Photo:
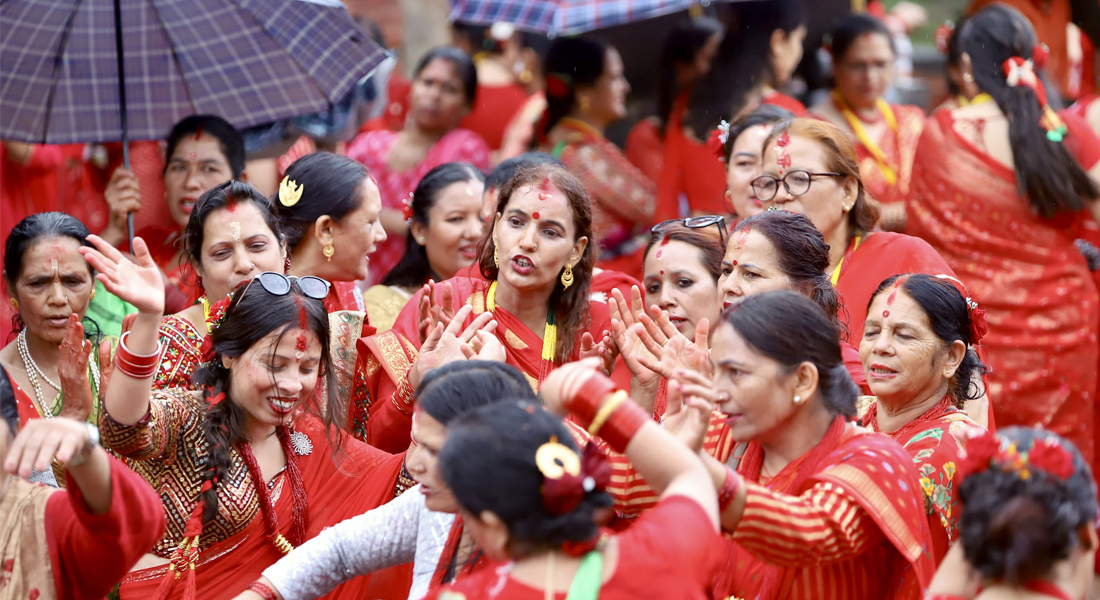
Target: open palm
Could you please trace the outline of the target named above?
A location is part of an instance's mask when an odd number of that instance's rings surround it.
[[[140,238],[134,238],[133,248],[136,262],[130,260],[118,250],[97,236],[89,235],[88,240],[95,248],[80,247],[80,251],[87,261],[97,272],[97,278],[109,292],[138,308],[139,312],[146,314],[163,314],[165,298],[165,286],[161,271],[154,261],[145,242]]]

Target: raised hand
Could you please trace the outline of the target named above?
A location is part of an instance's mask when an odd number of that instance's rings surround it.
[[[109,210],[109,224],[102,234],[112,245],[117,245],[126,240],[127,230],[127,214],[138,211],[141,207],[141,192],[138,178],[131,170],[119,167],[112,174],[105,190],[104,194]]]
[[[445,327],[449,325],[455,317],[453,288],[449,282],[443,282],[437,285],[432,279],[422,288],[423,292],[420,300],[418,321],[420,338],[422,345],[434,326],[441,323]],[[436,301],[436,291],[438,285],[440,299]]]
[[[642,340],[651,356],[639,355],[639,360],[645,367],[658,373],[667,379],[671,379],[672,373],[677,370],[687,370],[696,372],[709,377],[711,370],[709,354],[709,320],[701,319],[696,325],[694,342],[690,341],[677,331],[662,345],[650,335],[650,329],[640,324],[633,328],[634,333]]]
[[[600,371],[606,376],[610,376],[615,360],[618,355],[610,336],[610,332],[605,331],[602,339],[597,343],[591,333],[585,331],[582,335],[579,351],[579,359],[596,358],[601,361]]]
[[[54,419],[32,419],[27,422],[12,443],[4,463],[4,468],[10,473],[23,478],[30,477],[33,470],[49,471],[51,461],[55,458],[65,466],[80,454],[90,439],[88,430],[81,422],[67,418],[56,418]]]
[[[137,307],[140,313],[148,315],[159,315],[163,313],[165,298],[165,287],[160,270],[154,261],[144,241],[140,238],[135,238],[133,250],[136,262],[127,259],[122,253],[98,236],[89,235],[88,240],[95,248],[80,247],[79,251],[87,261],[97,272],[96,278],[103,283],[107,290],[121,299]]]
[[[464,320],[473,312],[473,307],[465,304],[454,316],[446,327],[441,322],[434,325],[420,350],[420,354],[409,373],[409,382],[414,388],[419,386],[420,380],[430,370],[456,360],[464,360],[468,357],[463,350],[480,330],[490,333],[496,329],[496,322],[492,320],[493,314],[485,311],[472,321],[469,326],[463,327]]]
[[[463,345],[463,351],[468,359],[475,360],[481,360],[499,362],[506,362],[507,358],[506,350],[504,346],[496,335],[490,331],[483,329],[476,332],[473,338],[468,345]],[[495,327],[496,321],[489,322]]]
[[[697,453],[701,450],[712,412],[715,408],[720,394],[713,387],[711,380],[696,372],[681,370],[676,370],[669,382],[668,391],[668,403],[663,424],[668,431]]]
[[[58,376],[64,398],[63,408],[59,416],[71,418],[80,421],[86,420],[92,411],[96,400],[92,395],[88,378],[88,364],[92,343],[84,338],[84,328],[76,313],[70,315],[60,347],[60,361],[58,365]]]

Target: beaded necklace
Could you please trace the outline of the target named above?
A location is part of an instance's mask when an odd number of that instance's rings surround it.
[[[292,494],[292,522],[290,534],[291,542],[278,531],[278,520],[269,488],[263,477],[251,447],[246,441],[238,444],[238,450],[247,467],[250,477],[258,495],[261,511],[265,524],[265,531],[268,538],[280,551],[286,554],[305,541],[306,523],[306,512],[308,508],[308,500],[301,472],[297,463],[297,451],[292,441],[292,436],[284,425],[275,429],[287,460],[286,471]]]
[[[39,410],[44,418],[51,419],[62,411],[64,403],[64,398],[59,384],[48,378],[33,359],[26,341],[26,329],[23,329],[17,338],[17,349],[35,394]],[[51,405],[47,406],[39,381],[39,377],[52,387],[58,391],[54,401]],[[100,386],[100,371],[93,361],[89,360],[88,367],[94,383],[94,390],[98,396]]]
[[[543,345],[541,354],[541,358],[553,366],[557,342],[557,335],[556,316],[552,308],[548,313],[543,338]],[[495,299],[495,295],[497,287],[497,282],[493,281],[486,294],[486,307],[490,312],[494,311],[496,306]],[[544,363],[540,369],[539,381],[541,382],[545,375],[546,363]]]

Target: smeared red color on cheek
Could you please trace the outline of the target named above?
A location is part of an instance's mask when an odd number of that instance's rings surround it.
[[[540,213],[536,211],[536,212],[533,213],[533,218],[537,220],[538,219],[540,218]]]

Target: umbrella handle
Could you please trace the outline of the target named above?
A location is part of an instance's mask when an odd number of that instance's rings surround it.
[[[130,251],[132,254],[134,251],[134,213],[130,211],[127,215],[127,221],[128,239]]]

